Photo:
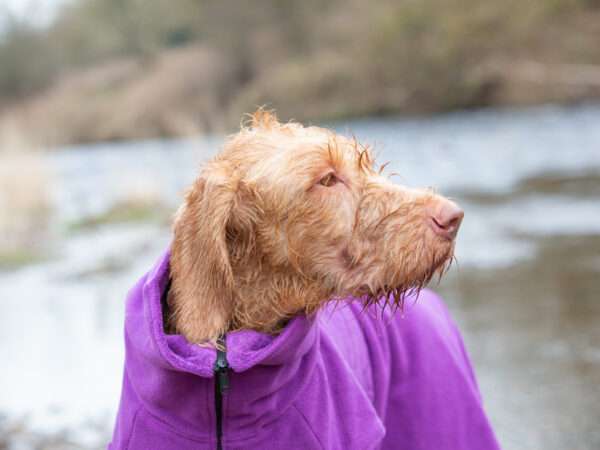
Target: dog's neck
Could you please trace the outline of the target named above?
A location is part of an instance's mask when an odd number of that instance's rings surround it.
[[[181,333],[192,343],[214,342],[218,335],[231,331],[242,329],[250,329],[270,334],[275,334],[281,331],[288,321],[293,317],[300,314],[310,314],[317,310],[331,294],[322,285],[291,274],[289,270],[262,265],[260,268],[247,263],[235,264],[232,269],[233,275],[233,296],[229,298],[225,295],[215,301],[233,302],[232,306],[225,309],[228,313],[225,317],[214,317],[214,313],[221,314],[219,310],[197,298],[193,283],[187,283],[185,279],[179,278],[177,273],[173,273],[172,288],[169,293],[167,304],[170,310],[165,325],[165,331],[173,333]]]
[[[235,272],[237,298],[230,325],[232,329],[241,329],[246,328],[268,333],[276,333],[292,317],[299,314],[309,314],[315,311],[327,297],[327,293],[319,283],[311,282],[299,276],[291,274],[288,270],[271,267],[255,273],[240,267]]]

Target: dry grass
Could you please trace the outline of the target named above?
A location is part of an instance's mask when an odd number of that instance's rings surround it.
[[[40,258],[46,249],[46,243],[49,235],[51,212],[51,205],[49,194],[50,176],[41,156],[32,150],[22,137],[17,128],[5,125],[0,131],[0,268],[12,267],[24,264]]]
[[[39,142],[45,146],[53,146],[76,143],[171,136],[186,136],[224,128],[223,115],[216,112],[223,110],[223,97],[229,89],[230,75],[219,53],[201,46],[193,46],[166,52],[154,58],[143,60],[126,59],[103,64],[66,77],[42,94],[33,98],[11,111],[11,116],[16,117],[25,128],[32,130]]]
[[[130,174],[132,180],[120,183],[117,179],[115,182],[122,186],[120,190],[122,194],[109,209],[99,214],[84,218],[68,225],[71,230],[85,230],[101,226],[120,223],[143,222],[152,222],[162,224],[166,224],[170,221],[170,217],[173,212],[173,208],[169,207],[161,195],[158,185],[151,180],[142,178],[136,178]]]

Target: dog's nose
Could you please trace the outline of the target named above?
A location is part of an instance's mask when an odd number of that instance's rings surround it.
[[[436,234],[444,238],[451,240],[455,238],[461,223],[464,216],[464,211],[455,203],[446,199],[439,199],[436,203],[431,206],[429,210],[430,215],[428,220],[431,227]]]

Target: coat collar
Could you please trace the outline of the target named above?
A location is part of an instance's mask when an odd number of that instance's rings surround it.
[[[126,317],[126,365],[131,383],[146,408],[156,416],[179,427],[183,426],[203,435],[211,432],[214,421],[213,408],[215,349],[191,344],[181,335],[167,335],[164,331],[161,298],[168,284],[170,251],[167,251],[143,281],[140,300],[129,302]],[[315,324],[317,317],[298,316],[292,319],[279,335],[273,336],[250,330],[237,331],[226,334],[227,360],[231,369],[230,384],[224,408],[225,420],[231,430],[237,430],[242,435],[274,420],[292,404],[309,379],[317,359],[320,328]]]

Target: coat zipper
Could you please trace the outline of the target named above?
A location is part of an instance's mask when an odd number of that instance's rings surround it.
[[[217,340],[217,354],[214,368],[215,378],[215,401],[216,423],[216,430],[217,450],[223,450],[222,444],[223,424],[223,396],[229,387],[229,382],[228,373],[229,367],[226,356],[226,345],[224,336]]]

